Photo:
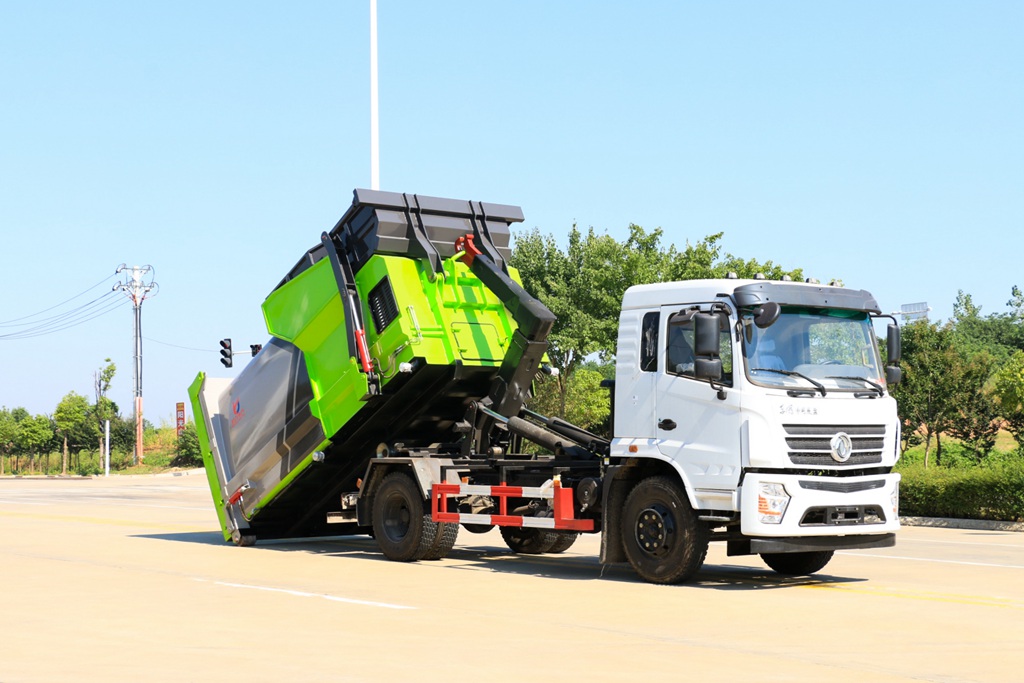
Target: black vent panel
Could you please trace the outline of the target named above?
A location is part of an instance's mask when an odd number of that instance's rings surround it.
[[[385,277],[372,289],[368,296],[368,304],[377,335],[381,334],[398,316],[398,307],[389,278]]]

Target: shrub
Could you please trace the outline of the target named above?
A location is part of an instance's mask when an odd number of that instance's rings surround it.
[[[945,467],[924,467],[916,462],[902,465],[898,468],[903,477],[900,490],[901,515],[1011,521],[1024,521],[1024,462],[1018,458],[993,461],[985,466],[951,468]]]
[[[171,464],[175,466],[188,467],[203,466],[202,454],[195,424],[190,421],[177,439],[176,446],[176,456]]]

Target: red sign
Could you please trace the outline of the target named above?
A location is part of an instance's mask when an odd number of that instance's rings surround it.
[[[185,428],[186,421],[185,414],[185,404],[180,402],[176,404],[176,427],[177,435],[180,436]]]

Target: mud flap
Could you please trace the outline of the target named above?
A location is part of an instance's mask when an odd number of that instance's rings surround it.
[[[602,497],[602,526],[600,560],[602,564],[628,562],[622,540],[621,525],[622,508],[629,492],[635,484],[635,479],[622,472],[622,466],[608,467],[604,477]]]

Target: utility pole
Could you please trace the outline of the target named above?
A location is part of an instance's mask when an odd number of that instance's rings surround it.
[[[379,138],[378,85],[377,38],[377,0],[370,0],[370,91],[371,137],[370,143],[371,147],[371,189],[379,191]]]
[[[134,353],[133,384],[136,425],[136,439],[134,464],[139,464],[144,460],[143,445],[143,415],[141,308],[143,301],[149,297],[151,290],[154,297],[159,286],[153,281],[154,271],[150,265],[128,267],[122,263],[115,272],[118,274],[126,272],[125,281],[114,285],[114,291],[122,290],[132,302],[134,311]]]

